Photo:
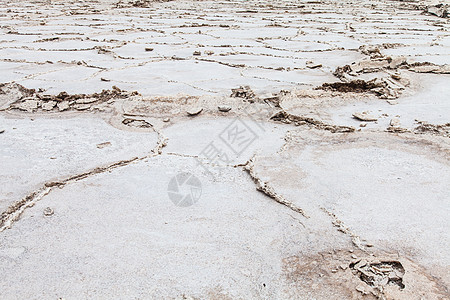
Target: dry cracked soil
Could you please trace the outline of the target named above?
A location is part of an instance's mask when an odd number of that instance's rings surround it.
[[[342,0],[157,1],[141,0],[0,0],[0,275],[0,299],[450,299],[450,30],[448,1]]]

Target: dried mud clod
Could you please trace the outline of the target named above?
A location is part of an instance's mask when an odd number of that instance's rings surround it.
[[[352,262],[349,266],[353,273],[353,274],[357,275],[360,279],[368,285],[382,292],[385,286],[390,285],[397,285],[400,289],[404,289],[406,287],[403,283],[403,275],[405,274],[405,270],[403,266],[399,261],[391,260],[374,260],[369,262],[365,259],[359,259]]]
[[[334,70],[333,75],[340,79],[341,79],[345,78],[345,74],[350,74],[348,73],[352,72],[352,67],[351,69],[350,65],[345,65],[341,67],[337,67],[335,71]]]
[[[400,119],[396,118],[392,118],[394,119],[391,119],[390,123],[386,130],[388,132],[395,133],[399,133],[410,132],[410,130],[401,126]]]
[[[449,5],[440,3],[440,4],[428,6],[424,8],[424,12],[441,18],[448,18],[450,17],[449,10]]]
[[[349,93],[347,92],[363,93],[368,92],[373,93],[383,99],[396,99],[406,88],[410,86],[410,81],[399,70],[406,70],[418,73],[427,73],[446,74],[450,73],[450,65],[439,65],[428,62],[417,62],[413,63],[409,62],[405,56],[384,56],[381,50],[396,47],[401,47],[401,44],[382,44],[380,45],[364,45],[359,48],[360,52],[368,57],[350,64],[338,67],[333,73],[342,82],[329,83],[325,83],[317,89],[325,89]],[[370,80],[366,80],[358,77],[362,74],[368,73],[376,73],[377,77]]]
[[[239,98],[241,98],[250,102],[254,102],[256,96],[252,89],[251,90],[250,86],[241,86],[238,88],[232,89],[232,93],[231,93],[230,97]]]
[[[448,2],[446,4],[445,2],[447,1],[441,1],[442,3],[426,5],[426,1],[402,1],[402,7],[408,9],[413,10],[417,10],[422,11],[424,15],[425,14],[434,16],[442,18],[448,18],[450,17],[449,10],[450,6]]]
[[[335,91],[345,93],[371,93],[376,95],[382,99],[396,99],[404,88],[399,84],[394,82],[388,78],[376,78],[367,81],[362,79],[357,79],[348,81],[329,83],[325,83],[316,89]]]

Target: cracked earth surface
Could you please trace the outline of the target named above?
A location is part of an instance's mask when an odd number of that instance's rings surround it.
[[[105,299],[110,298],[169,299],[450,299],[450,219],[450,102],[450,26],[445,1],[364,1],[127,1],[0,1],[0,180],[0,299]],[[201,184],[178,190],[171,187],[170,180],[188,172]],[[181,201],[173,196],[190,195]]]

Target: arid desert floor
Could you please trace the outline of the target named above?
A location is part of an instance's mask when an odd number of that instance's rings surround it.
[[[449,1],[339,0],[216,1],[78,0],[0,0],[0,275],[0,299],[450,299],[450,5]]]

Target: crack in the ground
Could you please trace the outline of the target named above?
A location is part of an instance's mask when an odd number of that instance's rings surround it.
[[[115,169],[127,166],[135,162],[158,156],[162,154],[162,150],[167,144],[168,139],[158,130],[154,129],[158,136],[158,140],[156,146],[151,151],[152,154],[139,157],[134,157],[130,159],[118,161],[102,167],[97,167],[89,171],[74,175],[72,175],[60,181],[49,181],[43,184],[43,186],[37,190],[32,192],[21,200],[8,207],[9,208],[0,215],[0,232],[11,227],[14,222],[18,220],[23,213],[27,208],[31,207],[38,201],[48,194],[55,188],[62,188],[69,184],[85,179],[98,174],[106,173]]]

